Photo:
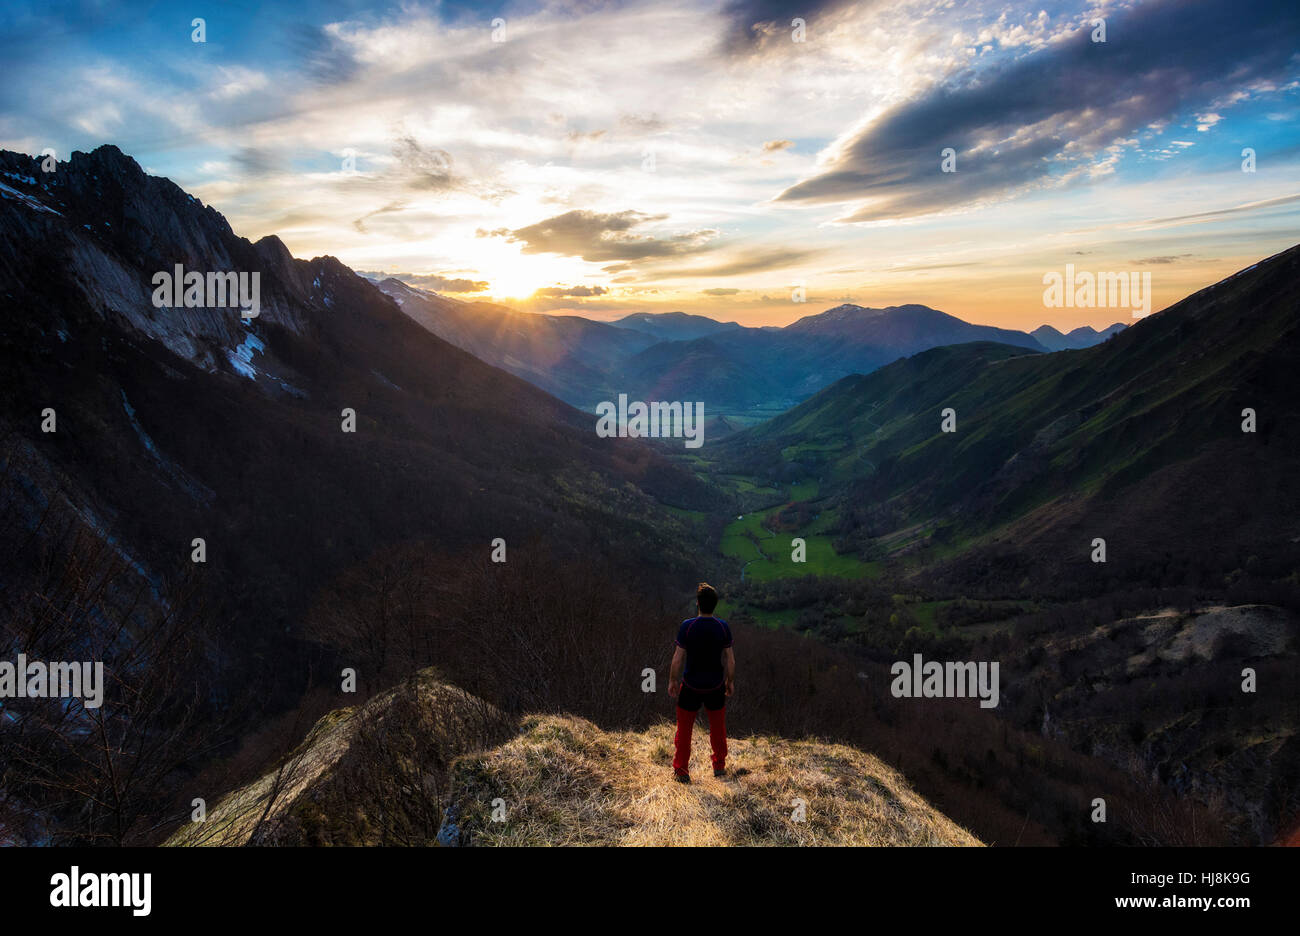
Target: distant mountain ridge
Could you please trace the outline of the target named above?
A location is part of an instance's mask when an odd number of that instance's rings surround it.
[[[481,301],[463,302],[388,278],[376,284],[408,315],[437,336],[489,363],[526,380],[573,405],[590,409],[601,400],[614,398],[618,391],[614,375],[619,363],[656,342],[648,334],[575,316],[535,314]]]
[[[414,319],[444,339],[587,410],[621,392],[642,400],[703,401],[709,414],[759,419],[788,408],[849,373],[868,373],[899,358],[936,346],[990,340],[1041,352],[1048,349],[1024,332],[974,324],[919,304],[876,309],[845,305],[803,318],[783,328],[752,328],[681,312],[632,314],[612,323],[595,322],[581,317],[523,313],[489,303],[456,301],[387,278],[378,284]]]
[[[1044,347],[1050,351],[1077,349],[1089,347],[1104,341],[1128,327],[1123,323],[1117,322],[1100,331],[1084,325],[1065,334],[1050,325],[1043,325],[1029,333]]]
[[[806,316],[787,326],[785,330],[790,333],[821,335],[839,340],[895,350],[902,356],[931,347],[980,341],[993,341],[1038,350],[1044,349],[1032,336],[1020,331],[973,324],[921,304],[910,304],[885,308],[870,308],[849,304],[844,304],[818,314]]]
[[[610,323],[619,327],[636,330],[661,340],[675,341],[690,340],[743,327],[735,322],[720,322],[706,316],[675,311],[666,313],[633,313]]]

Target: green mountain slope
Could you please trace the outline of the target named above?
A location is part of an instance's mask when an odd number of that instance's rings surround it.
[[[840,500],[843,538],[874,555],[920,550],[945,561],[975,545],[991,550],[965,572],[988,574],[990,557],[996,553],[1001,575],[1041,577],[1089,570],[1092,539],[1107,538],[1109,572],[1149,576],[1170,558],[1226,568],[1252,554],[1287,545],[1300,533],[1300,496],[1288,482],[1300,467],[1294,382],[1300,359],[1300,335],[1295,316],[1300,280],[1300,248],[1293,248],[1200,292],[1091,348],[1044,355],[987,343],[931,349],[866,376],[848,377],[780,417],[720,444],[720,463],[728,470],[774,477],[794,463]],[[1242,432],[1243,409],[1256,411],[1257,432]],[[955,415],[956,432],[942,432],[943,412]]]

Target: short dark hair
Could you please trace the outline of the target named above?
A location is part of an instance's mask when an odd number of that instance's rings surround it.
[[[697,590],[697,603],[700,611],[705,614],[711,614],[716,607],[718,600],[718,596],[716,591],[713,587],[706,583],[699,583]]]

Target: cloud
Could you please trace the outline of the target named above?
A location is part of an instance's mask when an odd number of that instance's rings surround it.
[[[669,270],[654,270],[646,275],[646,279],[656,280],[695,277],[725,277],[750,273],[777,270],[794,265],[813,256],[816,252],[809,250],[786,248],[753,248],[737,252],[731,259],[708,267],[698,268],[681,268]]]
[[[915,272],[939,270],[956,268],[978,266],[983,265],[979,262],[971,261],[967,262],[955,262],[928,264],[904,265],[886,267],[878,271],[882,273],[903,272]]]
[[[822,171],[784,190],[777,201],[812,203],[859,203],[844,221],[871,221],[924,215],[1014,193],[1029,187],[1108,174],[1134,134],[1230,95],[1245,86],[1287,75],[1300,23],[1300,8],[1291,0],[1276,0],[1246,16],[1231,4],[1184,4],[1165,0],[1109,17],[1106,43],[1092,43],[1090,26],[1077,27],[1032,52],[1003,64],[963,71],[922,95],[888,109],[851,134],[835,148]],[[950,146],[957,152],[956,172],[940,172],[941,151]],[[1211,114],[1200,115],[1201,128],[1209,130]]]
[[[704,295],[715,296],[728,296],[737,294],[741,291],[736,288],[710,288],[702,291]]]
[[[410,286],[442,293],[467,293],[482,292],[488,290],[490,284],[486,281],[449,277],[443,274],[389,273],[374,271],[358,271],[360,275],[378,281],[388,278],[394,278]]]
[[[1223,119],[1221,115],[1217,113],[1210,112],[1197,116],[1197,132],[1207,132],[1216,125]]]
[[[298,56],[303,72],[314,82],[324,85],[337,85],[355,77],[360,67],[348,45],[334,28],[328,26],[324,28],[304,23],[295,26],[289,33],[289,46]]]
[[[255,147],[246,146],[240,148],[231,155],[231,161],[247,176],[264,176],[280,170],[283,164],[276,154],[266,149]]]
[[[636,233],[632,229],[645,224],[667,220],[666,214],[651,215],[631,210],[607,214],[583,210],[575,210],[514,230],[500,229],[478,232],[480,236],[500,236],[511,242],[523,243],[522,253],[553,253],[579,257],[590,262],[633,261],[692,254],[709,249],[709,242],[719,233],[712,229],[696,230],[664,238]]]
[[[1147,219],[1137,224],[1143,227],[1147,227],[1193,223],[1236,215],[1247,215],[1259,212],[1268,212],[1274,209],[1281,208],[1300,202],[1300,193],[1293,193],[1278,197],[1189,214]]]
[[[458,188],[459,184],[452,173],[452,159],[449,153],[443,149],[423,145],[412,136],[406,134],[395,141],[392,148],[392,154],[397,163],[399,172],[403,177],[407,186],[412,189],[435,192],[448,192]]]
[[[1172,264],[1182,260],[1190,258],[1194,256],[1193,254],[1178,254],[1180,255],[1157,256],[1131,261],[1135,265],[1161,265]]]
[[[792,22],[797,18],[802,19],[810,31],[818,20],[845,9],[857,6],[854,0],[728,0],[722,11],[729,24],[724,40],[725,49],[733,53],[743,53],[767,46],[777,41],[792,42]]]
[[[620,129],[630,133],[655,133],[666,129],[666,123],[655,114],[624,113],[620,115],[619,120]]]
[[[560,286],[539,288],[535,291],[534,296],[549,298],[572,297],[594,297],[604,295],[608,292],[607,288],[600,286],[579,286]]]
[[[1241,258],[1275,252],[1297,228],[1300,148],[1283,120],[1296,120],[1296,67],[1279,58],[1279,36],[1295,35],[1296,13],[1210,0],[1173,6],[1166,0],[1102,0],[1089,4],[898,2],[636,0],[611,4],[564,0],[511,6],[508,42],[491,43],[487,18],[456,4],[286,6],[272,0],[254,17],[209,18],[208,47],[194,46],[173,18],[136,17],[129,30],[91,3],[70,21],[53,7],[21,3],[0,29],[8,76],[0,86],[0,145],[32,152],[86,150],[108,139],[226,214],[235,230],[253,238],[277,232],[296,256],[333,255],[356,267],[430,271],[459,287],[491,282],[458,298],[476,299],[508,285],[521,297],[540,286],[602,283],[613,295],[531,299],[588,311],[595,303],[631,304],[628,285],[661,285],[645,305],[705,311],[718,306],[724,280],[743,287],[727,302],[757,316],[763,289],[788,308],[784,284],[801,277],[829,297],[854,288],[879,305],[929,299],[1018,328],[1015,308],[1041,309],[1041,295],[1018,285],[1044,238],[1054,255],[1081,246],[1115,263],[1195,252],[1198,260],[1159,266],[1163,302],[1204,284]],[[870,234],[824,223],[859,211],[889,217],[930,217]],[[1090,8],[1107,17],[1107,44],[1077,44]],[[535,228],[574,208],[595,225],[566,232]],[[773,204],[777,191],[838,173],[833,186]],[[946,218],[946,209],[1004,201],[1027,189],[1035,193],[991,212]],[[1248,144],[1260,154],[1259,174],[1237,173],[1236,155]],[[937,172],[944,146],[958,149],[958,173]],[[790,41],[794,17],[807,21],[807,43]],[[1161,151],[1180,153],[1176,166],[1154,162]],[[492,242],[474,238],[477,228],[499,232]],[[1105,187],[1084,185],[1111,169]]]
[[[369,231],[365,222],[372,218],[387,214],[396,213],[402,211],[406,206],[405,202],[399,201],[389,203],[362,216],[356,219],[352,222],[353,228],[360,233],[368,233]]]
[[[487,174],[464,174],[456,170],[452,154],[440,147],[423,143],[412,134],[404,133],[394,140],[391,147],[392,164],[378,180],[382,184],[396,185],[408,192],[441,196],[460,194],[496,202],[514,193],[508,187],[498,184]]]

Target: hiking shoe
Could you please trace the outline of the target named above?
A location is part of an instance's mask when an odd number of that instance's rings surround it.
[[[674,771],[674,778],[677,783],[689,784],[691,780],[689,773],[685,771]]]
[[[721,778],[726,776],[727,772],[725,767],[718,768],[714,768],[713,774],[715,778]]]

